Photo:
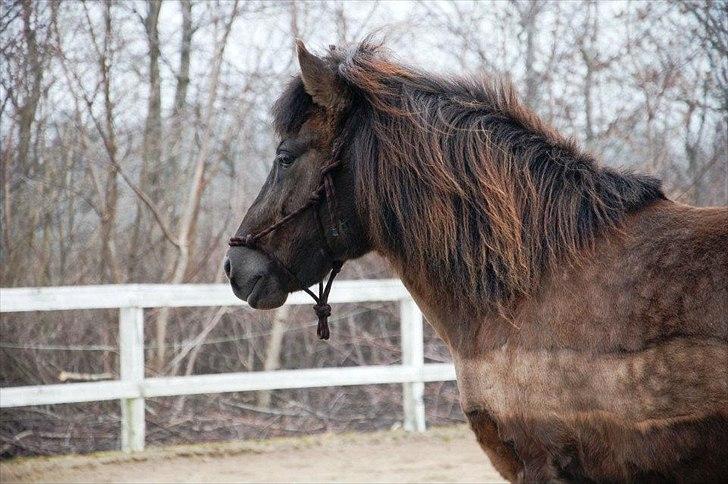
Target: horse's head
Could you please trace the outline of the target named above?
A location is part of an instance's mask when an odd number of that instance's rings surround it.
[[[270,172],[260,192],[245,216],[234,238],[239,244],[230,248],[223,265],[235,295],[255,308],[268,309],[283,305],[289,292],[320,282],[336,262],[359,256],[368,250],[356,209],[354,169],[341,159],[340,142],[336,140],[337,124],[342,120],[349,105],[345,88],[337,78],[331,63],[308,52],[302,43],[298,42],[298,55],[301,72],[289,85],[274,107],[275,124],[280,140]]]

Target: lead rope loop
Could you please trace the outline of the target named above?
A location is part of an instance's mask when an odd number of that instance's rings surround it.
[[[332,268],[324,290],[323,282],[319,282],[319,295],[313,308],[318,318],[317,335],[321,340],[328,340],[330,336],[330,331],[328,323],[328,318],[331,314],[331,307],[328,303],[329,294],[335,277],[340,271],[343,264],[341,261],[333,261]]]

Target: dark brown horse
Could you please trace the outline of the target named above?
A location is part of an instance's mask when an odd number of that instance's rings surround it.
[[[281,306],[290,292],[322,280],[334,263],[375,251],[388,259],[452,353],[458,377],[461,403],[480,444],[503,476],[512,481],[715,481],[728,479],[728,209],[694,208],[669,201],[654,178],[605,168],[546,124],[518,100],[509,84],[480,77],[456,78],[437,77],[396,63],[378,46],[366,42],[348,50],[333,49],[322,59],[298,45],[301,74],[292,80],[273,108],[275,128],[281,140],[269,177],[240,226],[237,237],[259,232],[289,214],[287,222],[249,245],[230,248],[225,266],[234,292],[256,309]],[[333,165],[331,190],[323,191],[321,169]]]

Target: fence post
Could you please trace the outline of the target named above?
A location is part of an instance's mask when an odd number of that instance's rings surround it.
[[[416,367],[418,375],[422,375],[424,363],[423,344],[423,319],[422,314],[412,298],[401,299],[400,307],[402,365]],[[424,432],[426,428],[424,403],[423,399],[424,385],[423,381],[403,383],[404,430],[410,431]]]
[[[143,308],[135,307],[120,308],[119,345],[119,371],[121,380],[142,383],[144,378],[144,315]],[[143,398],[121,399],[121,449],[125,452],[143,451],[145,442],[145,411]]]

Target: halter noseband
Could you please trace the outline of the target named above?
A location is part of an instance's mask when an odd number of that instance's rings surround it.
[[[269,226],[255,233],[229,239],[229,247],[240,246],[250,248],[263,253],[294,281],[304,291],[316,302],[313,308],[318,318],[317,334],[319,338],[325,340],[329,339],[330,333],[328,322],[331,310],[328,300],[333,281],[343,265],[343,261],[337,260],[333,261],[329,277],[325,285],[322,280],[318,285],[318,295],[314,294],[275,254],[263,247],[260,243],[261,239],[273,232],[309,208],[317,206],[321,202],[323,196],[328,201],[330,226],[328,230],[324,229],[323,238],[328,245],[327,236],[334,238],[340,237],[340,222],[336,200],[336,195],[332,177],[332,171],[340,166],[340,160],[335,159],[321,170],[319,183],[316,188],[311,194],[308,201],[300,207]],[[320,225],[324,226],[318,214]]]

